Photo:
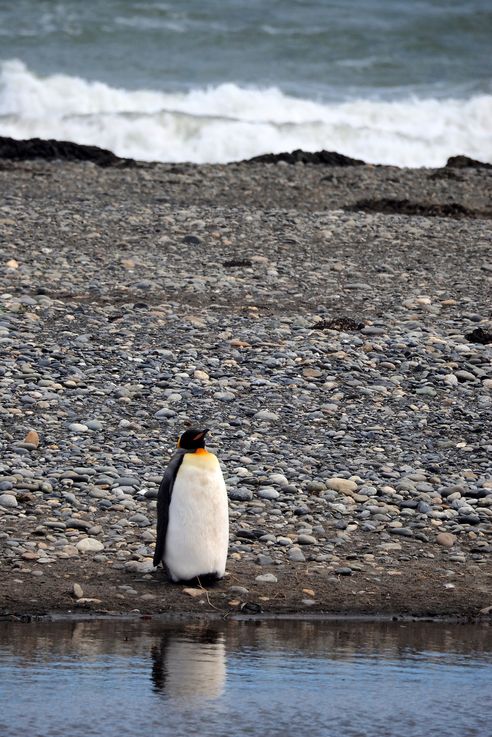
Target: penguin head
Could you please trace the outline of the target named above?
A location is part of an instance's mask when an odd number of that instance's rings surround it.
[[[208,429],[201,430],[194,428],[192,428],[182,433],[178,440],[177,446],[181,449],[186,450],[195,450],[205,447],[205,436],[208,432]]]

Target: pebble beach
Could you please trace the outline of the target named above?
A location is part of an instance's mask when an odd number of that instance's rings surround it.
[[[0,610],[5,616],[88,611],[101,613],[332,614],[485,617],[492,611],[492,257],[492,169],[483,167],[427,169],[276,163],[244,163],[224,165],[119,164],[102,168],[90,163],[3,160],[0,165]],[[153,563],[157,488],[178,436],[190,423],[211,428],[208,446],[220,459],[228,487],[231,529],[227,577],[210,590],[172,585]]]

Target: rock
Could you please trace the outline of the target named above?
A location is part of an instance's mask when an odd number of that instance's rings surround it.
[[[182,594],[183,593],[193,598],[197,598],[203,596],[205,596],[205,591],[204,589],[188,587],[182,590]]]
[[[88,520],[76,518],[70,518],[66,520],[65,527],[70,528],[84,530],[88,530],[92,528],[93,522]]]
[[[239,595],[246,595],[250,592],[249,591],[248,589],[242,586],[237,586],[237,585],[229,587],[229,593]]]
[[[307,534],[299,534],[297,540],[298,544],[303,545],[316,545],[317,541],[315,537],[311,535]]]
[[[443,377],[443,382],[450,386],[454,387],[458,385],[458,377],[453,374],[448,374],[444,376]]]
[[[229,498],[234,501],[251,501],[253,498],[253,493],[250,489],[242,488],[235,489],[229,489],[228,494]]]
[[[357,490],[358,486],[356,482],[348,479],[334,477],[325,481],[326,486],[330,489],[343,493],[353,492]]]
[[[214,395],[215,399],[225,402],[231,402],[235,400],[236,399],[235,395],[231,392],[215,392]]]
[[[0,506],[7,508],[15,508],[19,505],[15,496],[10,494],[5,493],[0,495]]]
[[[412,529],[411,529],[407,527],[402,527],[398,528],[388,528],[388,532],[391,534],[399,536],[409,537],[413,537],[414,533],[413,533]]]
[[[269,476],[269,479],[270,483],[274,484],[281,487],[288,486],[289,482],[285,475],[278,473],[274,473]]]
[[[445,166],[447,168],[492,168],[492,164],[479,161],[464,155],[458,155],[449,157]]]
[[[152,572],[154,569],[153,560],[150,558],[145,558],[141,561],[136,561],[134,560],[125,562],[125,569],[127,572],[144,574]]]
[[[278,580],[277,577],[272,574],[268,573],[264,574],[261,574],[255,577],[256,582],[261,583],[277,583]]]
[[[150,520],[144,515],[140,513],[138,513],[129,517],[129,521],[133,523],[138,525],[140,527],[144,527],[149,526],[152,524]]]
[[[200,370],[195,370],[194,373],[194,378],[195,378],[200,381],[204,382],[208,382],[209,380],[209,375],[207,372]]]
[[[254,415],[257,420],[263,421],[274,422],[280,420],[279,415],[275,413],[268,410],[260,410]]]
[[[443,532],[436,535],[436,542],[441,546],[449,548],[453,547],[456,542],[456,536],[450,533]]]
[[[89,430],[96,431],[100,431],[102,430],[104,426],[102,422],[98,420],[87,420],[85,424],[88,428]]]
[[[164,407],[157,411],[154,415],[155,418],[160,419],[167,418],[165,419],[171,418],[176,416],[176,411],[166,407]]]
[[[334,571],[336,575],[345,576],[349,576],[353,574],[353,569],[350,567],[339,567],[334,569],[336,570]]]
[[[271,500],[277,499],[280,495],[280,493],[274,489],[270,487],[263,487],[257,491],[259,497],[264,499]]]
[[[32,445],[36,448],[39,446],[40,440],[38,433],[34,430],[30,430],[27,434],[24,439],[24,443],[27,443]]]
[[[289,548],[288,559],[294,562],[304,562],[306,559],[302,551],[299,547],[293,546]]]
[[[83,433],[88,432],[89,428],[85,424],[79,423],[71,423],[69,426],[69,430],[74,433]]]
[[[72,589],[74,597],[77,599],[79,599],[83,598],[83,590],[81,586],[77,583],[73,583],[73,589]]]
[[[309,152],[298,149],[290,153],[286,152],[277,154],[270,153],[256,156],[244,162],[252,164],[257,163],[275,163],[284,162],[288,164],[305,163],[319,165],[342,167],[349,166],[358,166],[366,164],[362,160],[354,159],[339,153],[322,150],[315,152]]]
[[[7,137],[0,137],[0,159],[6,159],[22,161],[27,161],[35,159],[42,159],[48,161],[54,160],[77,161],[84,161],[91,162],[101,167],[105,167],[117,165],[122,166],[129,166],[134,164],[133,160],[120,158],[110,151],[96,146],[84,145],[66,141],[50,140],[44,140],[37,138],[22,140],[14,139]]]
[[[94,538],[85,538],[81,540],[76,544],[77,551],[85,553],[88,552],[99,552],[104,549],[104,544],[98,540]]]

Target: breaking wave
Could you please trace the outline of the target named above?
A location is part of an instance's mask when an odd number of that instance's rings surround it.
[[[0,135],[18,138],[51,138],[101,146],[123,157],[166,162],[225,163],[269,152],[275,153],[301,148],[308,151],[326,149],[374,163],[414,167],[443,165],[449,156],[460,153],[486,161],[492,161],[492,137],[490,131],[492,116],[492,95],[481,94],[465,99],[408,98],[391,101],[363,99],[332,103],[296,98],[274,87],[253,89],[230,83],[183,92],[117,89],[101,82],[60,74],[42,77],[29,70],[22,61],[12,60],[0,63]]]

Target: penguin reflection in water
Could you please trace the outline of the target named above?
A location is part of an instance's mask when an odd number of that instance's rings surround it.
[[[218,699],[224,691],[226,679],[226,654],[224,634],[219,631],[205,627],[187,627],[182,629],[165,631],[158,644],[152,648],[152,680],[155,692],[163,692],[169,699],[185,701],[187,706],[205,699]]]
[[[157,504],[157,537],[154,558],[154,567],[162,562],[173,582],[188,581],[197,578],[203,582],[222,578],[225,572],[229,535],[228,504],[226,487],[217,457],[205,449],[205,437],[208,430],[189,429],[180,436],[177,450],[171,459],[163,477],[159,490]]]

